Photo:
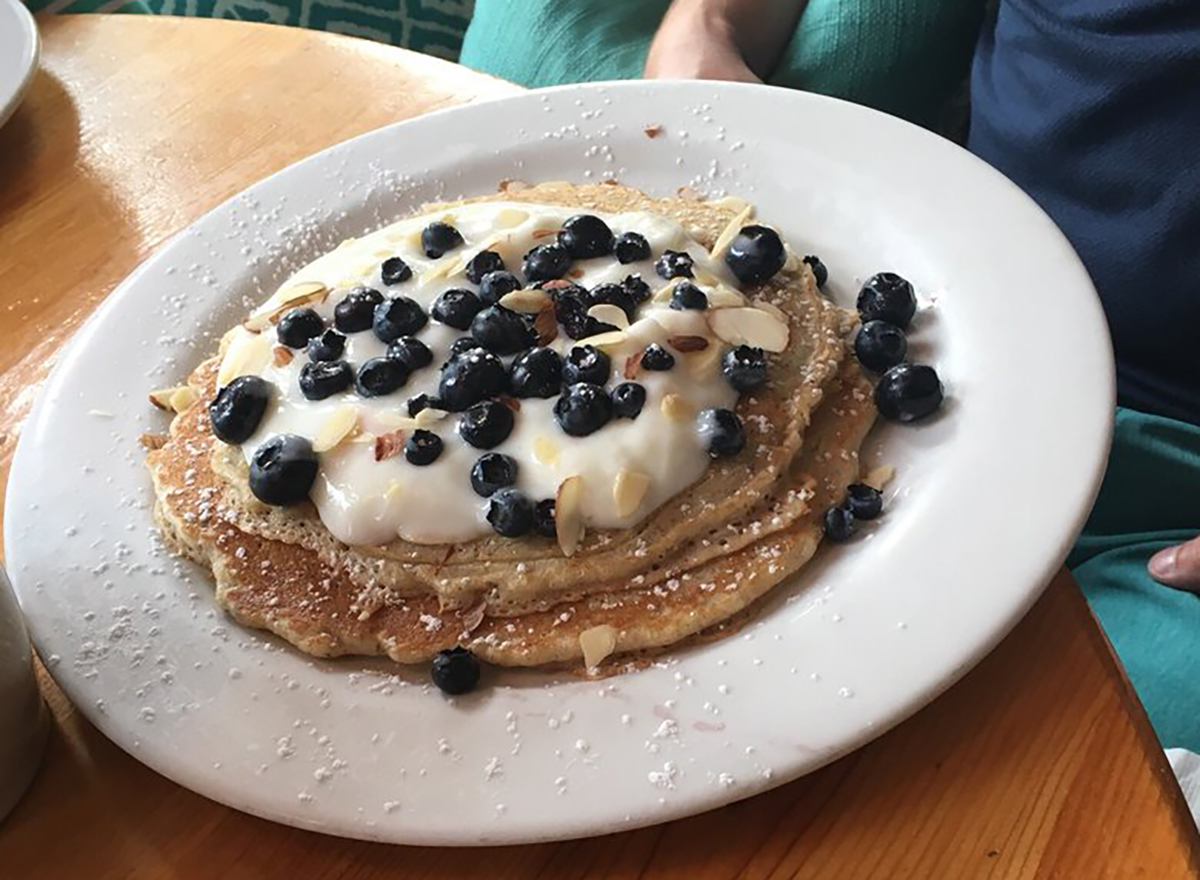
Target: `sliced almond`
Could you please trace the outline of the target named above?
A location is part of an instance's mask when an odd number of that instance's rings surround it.
[[[140,435],[138,439],[143,448],[152,451],[162,448],[169,440],[169,435],[152,433],[147,432]]]
[[[632,380],[636,378],[640,370],[640,366],[644,355],[644,349],[627,357],[622,372],[625,379]]]
[[[534,458],[540,463],[550,465],[555,464],[558,460],[560,453],[558,445],[548,438],[540,436],[534,439],[532,446]]]
[[[613,495],[617,515],[621,517],[627,517],[635,513],[640,506],[646,494],[651,483],[651,479],[647,474],[622,468],[618,473],[614,484]]]
[[[717,281],[707,293],[709,309],[718,309],[738,307],[743,307],[747,304],[745,297],[739,292]]]
[[[657,125],[648,125],[644,127],[643,132],[648,138],[655,139],[664,133],[664,126],[655,124]]]
[[[559,229],[546,229],[537,229],[533,231],[532,236],[535,239],[542,239],[548,237],[557,235]]]
[[[272,348],[272,361],[274,365],[280,367],[285,366],[291,362],[294,358],[294,352],[286,346],[277,345]]]
[[[416,418],[406,416],[396,412],[380,412],[371,414],[369,422],[372,427],[378,427],[386,430],[412,430],[419,427]]]
[[[564,554],[569,557],[573,555],[582,539],[585,531],[582,512],[583,478],[577,475],[568,477],[559,485],[556,495],[555,515],[557,540]]]
[[[661,403],[661,409],[665,416],[674,421],[686,421],[695,417],[695,407],[685,398],[681,394],[670,393],[663,396]]]
[[[558,325],[555,308],[552,302],[548,301],[537,314],[534,320],[534,329],[537,334],[538,344],[545,347],[558,336]]]
[[[432,283],[448,276],[460,260],[460,255],[454,255],[440,260],[419,274],[419,289],[423,289]]]
[[[362,430],[360,423],[359,430],[352,433],[348,442],[355,444],[374,444],[377,438],[375,434]]]
[[[514,311],[526,314],[537,314],[550,302],[550,298],[546,291],[535,288],[530,288],[511,291],[500,298],[499,305]]]
[[[431,407],[426,407],[420,410],[414,418],[415,423],[418,427],[427,428],[437,423],[443,419],[448,415],[447,411]]]
[[[882,490],[893,478],[895,474],[895,469],[893,465],[885,464],[877,467],[873,469],[862,478],[862,482],[869,486],[878,490]]]
[[[331,450],[340,444],[358,425],[358,411],[352,406],[346,405],[337,408],[325,421],[318,430],[312,442],[313,452],[321,453]]]
[[[767,312],[775,317],[784,323],[787,323],[788,319],[785,313],[778,306],[768,301],[759,299],[754,301],[749,305]]]
[[[788,325],[772,314],[760,308],[730,308],[713,311],[708,314],[708,321],[714,332],[721,340],[733,345],[748,345],[773,352],[780,352],[786,349],[790,335]]]
[[[198,395],[196,391],[186,385],[177,389],[171,396],[169,402],[171,409],[177,413],[181,413],[190,408],[198,400]]]
[[[402,430],[395,430],[376,437],[374,443],[374,458],[376,462],[387,460],[400,453],[404,447],[406,436],[406,432]]]
[[[259,373],[269,364],[273,342],[269,335],[244,333],[231,341],[222,360],[221,366],[218,372],[218,386],[223,387],[239,376]]]
[[[160,389],[150,391],[148,397],[150,402],[156,407],[163,410],[168,411],[172,410],[171,403],[171,398],[179,390],[179,386],[170,388]]]
[[[678,335],[669,337],[665,340],[669,346],[679,352],[686,353],[703,351],[709,347],[709,341],[706,337],[693,335]]]
[[[629,321],[625,311],[618,306],[610,303],[601,303],[592,306],[588,309],[587,314],[598,321],[622,329],[628,329]]]
[[[618,346],[627,340],[628,334],[624,331],[618,330],[603,333],[580,340],[577,344],[580,346],[590,345],[601,349],[610,348]]]
[[[608,624],[602,624],[583,631],[578,638],[583,655],[585,666],[589,669],[594,669],[612,654],[616,648],[618,632],[614,627]]]
[[[720,258],[746,223],[753,216],[754,210],[753,205],[746,205],[727,225],[717,238],[710,252],[711,256],[715,260]]]
[[[520,225],[526,221],[530,216],[528,212],[523,210],[511,208],[506,208],[499,211],[494,217],[492,223],[492,228],[498,230],[509,229]]]
[[[276,292],[270,300],[252,314],[243,326],[255,332],[263,330],[285,312],[301,306],[322,302],[329,296],[329,290],[324,283],[313,281],[298,282]]]
[[[531,185],[524,181],[517,179],[504,178],[498,182],[498,192],[518,192],[524,190],[529,189]]]

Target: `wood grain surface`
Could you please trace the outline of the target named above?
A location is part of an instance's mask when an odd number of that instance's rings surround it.
[[[42,682],[56,720],[45,765],[28,796],[0,827],[0,878],[338,878],[779,878],[1183,878],[1200,876],[1200,841],[1147,719],[1074,584],[1065,572],[999,649],[934,704],[867,747],[802,780],[730,807],[665,826],[578,842],[482,850],[397,847],[327,838],[249,817],[184,790],[137,763],[89,725],[47,678]],[[514,93],[515,87],[443,62],[391,48],[325,34],[230,22],[160,18],[79,16],[43,19],[43,66],[25,103],[0,135],[0,480],[5,480],[20,424],[62,343],[112,287],[169,236],[224,198],[296,159],[362,131],[450,104]]]

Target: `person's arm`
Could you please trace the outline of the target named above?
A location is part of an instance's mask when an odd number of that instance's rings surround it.
[[[1151,575],[1163,584],[1191,592],[1200,593],[1200,536],[1187,542],[1164,549],[1151,558],[1148,568]]]
[[[760,82],[773,71],[793,33],[807,0],[674,0],[655,36],[648,55],[645,71],[646,78],[675,78],[714,79]]]

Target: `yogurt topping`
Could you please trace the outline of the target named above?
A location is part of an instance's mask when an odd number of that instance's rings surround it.
[[[487,201],[404,220],[343,244],[295,273],[251,317],[249,326],[265,327],[259,337],[240,327],[233,332],[222,363],[222,381],[247,372],[260,375],[277,389],[258,429],[241,447],[248,461],[260,444],[275,434],[292,433],[312,440],[347,419],[347,407],[356,415],[356,431],[320,455],[320,471],[310,494],[328,531],[346,544],[383,544],[398,537],[421,543],[456,543],[492,534],[486,516],[489,501],[473,492],[468,474],[482,452],[458,437],[459,413],[422,412],[420,425],[440,435],[445,449],[433,464],[415,467],[401,455],[376,461],[374,437],[417,426],[407,413],[406,401],[421,393],[437,396],[440,369],[454,340],[468,334],[432,320],[416,335],[433,351],[433,363],[412,373],[403,387],[382,397],[362,398],[353,388],[317,402],[305,399],[299,389],[299,370],[308,360],[302,348],[285,364],[264,355],[275,342],[275,329],[264,320],[302,289],[329,289],[324,301],[306,303],[332,325],[334,306],[352,289],[365,286],[389,296],[407,295],[428,312],[437,296],[451,287],[475,289],[462,274],[469,259],[481,250],[493,250],[519,276],[524,253],[551,240],[566,218],[580,212],[565,207]],[[534,501],[553,497],[567,476],[582,477],[581,513],[584,526],[627,529],[701,477],[711,461],[694,415],[705,408],[734,408],[739,394],[720,375],[719,354],[729,346],[713,334],[709,311],[670,309],[668,283],[656,275],[653,263],[667,249],[687,252],[694,261],[695,284],[709,296],[712,308],[746,306],[729,271],[674,220],[645,212],[610,214],[591,212],[605,220],[615,233],[638,232],[650,243],[651,259],[621,265],[613,255],[574,261],[568,279],[588,289],[639,274],[653,292],[621,339],[603,344],[613,364],[608,389],[624,381],[625,362],[653,342],[665,346],[682,336],[704,337],[709,347],[688,354],[674,350],[677,366],[664,372],[640,370],[635,379],[645,387],[647,401],[637,419],[616,419],[586,437],[569,437],[554,420],[552,399],[521,399],[511,435],[493,450],[511,456],[519,465],[516,486]],[[453,224],[466,243],[437,260],[426,258],[421,246],[421,230],[434,219]],[[348,335],[344,359],[356,366],[385,354],[387,346],[368,330]],[[390,287],[381,280],[381,263],[397,255],[410,265],[413,277]],[[561,331],[549,346],[565,356],[579,341],[567,338]],[[613,491],[619,482],[645,491],[631,513],[629,493]],[[258,348],[261,357],[245,357],[248,348]]]

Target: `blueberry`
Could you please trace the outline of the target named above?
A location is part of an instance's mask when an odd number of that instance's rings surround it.
[[[497,533],[506,537],[518,537],[528,532],[534,524],[534,506],[525,494],[515,488],[504,488],[494,493],[490,498],[487,515],[487,519]]]
[[[655,270],[660,277],[668,280],[677,277],[693,278],[693,258],[685,252],[666,250],[655,264]]]
[[[513,361],[510,372],[510,385],[513,395],[519,398],[552,398],[560,392],[563,380],[563,364],[561,356],[555,351],[549,348],[535,347],[520,355]]]
[[[501,355],[513,354],[534,345],[537,340],[537,333],[528,317],[498,305],[486,307],[471,322],[471,334],[478,343],[488,350]]]
[[[518,469],[517,462],[509,456],[499,453],[489,452],[481,456],[472,467],[470,478],[472,487],[479,496],[488,497],[501,489],[512,485],[516,482]]]
[[[323,400],[346,389],[354,382],[355,376],[354,371],[350,364],[342,360],[333,361],[311,361],[302,366],[299,377],[299,386],[304,397],[309,400]]]
[[[448,362],[470,351],[479,350],[485,350],[474,338],[467,336],[455,340],[451,345],[448,354]]]
[[[865,367],[876,372],[883,372],[903,361],[907,353],[907,342],[904,331],[897,326],[880,320],[871,320],[862,326],[855,337],[854,346],[856,355],[860,363]]]
[[[417,466],[423,466],[431,464],[439,457],[443,449],[443,442],[438,435],[430,431],[422,429],[415,429],[405,442],[404,451],[405,457],[408,462]]]
[[[403,336],[410,336],[416,333],[428,323],[428,316],[416,301],[403,295],[385,301],[376,307],[373,318],[373,329],[377,338],[386,343],[390,343]]]
[[[506,294],[523,288],[520,280],[511,272],[500,270],[484,275],[480,283],[480,297],[485,305],[494,305]]]
[[[613,417],[613,403],[603,387],[587,383],[578,383],[568,387],[554,404],[554,416],[564,432],[572,436],[586,436],[603,427]]]
[[[314,481],[318,470],[318,459],[309,441],[297,435],[284,434],[271,437],[254,452],[249,466],[249,488],[257,498],[267,504],[280,506],[294,504],[305,500]]]
[[[610,227],[601,219],[593,215],[582,214],[573,216],[565,221],[557,239],[572,259],[581,259],[605,256],[613,251],[614,237]]]
[[[888,370],[883,376],[876,387],[874,397],[879,412],[887,419],[903,422],[915,421],[930,415],[940,407],[943,399],[943,387],[933,367],[922,365],[900,364]]]
[[[432,363],[433,354],[425,343],[413,337],[405,336],[396,340],[389,345],[387,351],[387,357],[401,362],[408,368],[409,372],[414,372]]]
[[[847,487],[845,505],[852,513],[856,519],[869,520],[876,518],[881,514],[883,506],[882,493],[877,489],[863,483],[854,483]]]
[[[455,249],[463,244],[463,238],[456,228],[444,222],[436,221],[426,226],[422,232],[421,240],[425,255],[431,259],[437,259],[441,257],[447,252]]]
[[[346,336],[331,328],[319,335],[310,339],[306,347],[306,352],[311,361],[332,361],[340,359],[344,353],[346,344]]]
[[[631,274],[624,279],[622,286],[633,298],[637,304],[644,303],[651,295],[651,291],[649,285],[643,280],[639,274]]]
[[[236,378],[220,390],[209,406],[209,416],[213,432],[218,439],[228,444],[239,444],[244,442],[257,430],[269,401],[274,386],[259,376],[245,375]]]
[[[283,345],[292,348],[304,348],[309,340],[320,335],[325,329],[324,321],[317,312],[310,308],[297,308],[289,311],[280,318],[277,327],[277,334],[279,342]]]
[[[528,252],[524,257],[523,272],[528,282],[532,282],[557,279],[562,277],[567,271],[570,266],[571,259],[567,249],[558,243],[538,245]]]
[[[555,306],[556,319],[562,326],[567,336],[572,339],[580,339],[618,328],[600,321],[587,315],[587,311],[590,306],[590,297],[585,290],[577,285],[572,284],[551,291]]]
[[[666,371],[672,369],[675,364],[675,358],[667,350],[657,343],[652,343],[644,349],[640,364],[644,369],[652,371]]]
[[[439,409],[443,408],[441,401],[437,398],[425,393],[420,393],[409,399],[406,403],[406,410],[409,417],[414,417],[420,412],[428,408]]]
[[[614,388],[611,395],[613,404],[613,416],[617,418],[635,419],[640,414],[646,399],[646,392],[644,386],[633,382],[625,382]]]
[[[726,351],[721,360],[722,372],[729,384],[739,392],[747,392],[762,385],[766,380],[767,369],[763,349],[744,345],[740,345]]]
[[[744,448],[746,438],[740,418],[729,409],[705,409],[698,415],[698,427],[701,437],[705,439],[710,457],[717,458],[735,455]]]
[[[823,515],[823,526],[825,536],[830,540],[837,543],[845,542],[852,537],[855,526],[855,517],[848,507],[840,505],[828,508]]]
[[[692,283],[685,281],[677,284],[672,293],[670,304],[670,308],[676,310],[704,310],[708,308],[708,300],[706,294]]]
[[[431,316],[439,322],[458,330],[467,330],[473,317],[482,309],[484,304],[476,294],[466,289],[457,288],[444,291],[435,301],[431,309]]]
[[[409,375],[409,369],[402,361],[388,357],[376,357],[368,360],[361,365],[356,376],[356,389],[362,397],[374,397],[389,394],[404,385]]]
[[[471,446],[481,449],[492,449],[508,438],[513,428],[515,419],[512,409],[497,400],[485,400],[474,404],[465,411],[459,422],[459,434]]]
[[[828,270],[820,258],[814,255],[807,255],[803,257],[802,263],[808,265],[813,275],[818,288],[823,288],[827,282],[828,278]]]
[[[376,306],[383,302],[383,296],[379,291],[366,288],[360,288],[350,292],[335,307],[335,325],[338,330],[346,334],[364,331],[371,327]]]
[[[450,695],[461,695],[469,692],[477,686],[480,676],[480,664],[474,654],[462,647],[439,651],[432,662],[431,675],[433,683],[443,692]]]
[[[739,280],[746,284],[759,284],[771,278],[781,269],[786,261],[785,248],[777,232],[760,224],[743,227],[731,243],[725,255],[725,263]]]
[[[463,411],[473,404],[502,392],[507,387],[507,372],[502,361],[493,354],[481,349],[474,349],[451,359],[442,372],[439,385],[438,396],[446,410],[453,412]]]
[[[647,259],[651,256],[650,246],[644,236],[635,232],[627,232],[616,238],[614,245],[614,251],[619,263],[626,264]]]
[[[505,265],[501,256],[494,251],[485,250],[476,254],[467,264],[465,272],[466,276],[470,282],[477,285],[481,283],[483,277],[490,273],[505,270]]]
[[[534,510],[533,529],[539,535],[550,538],[556,538],[556,499],[545,499],[536,504]]]
[[[589,292],[588,299],[591,305],[604,304],[610,304],[615,305],[622,309],[630,322],[636,321],[636,314],[638,303],[634,296],[621,285],[609,283],[596,286]]]
[[[875,320],[879,320],[893,324],[902,329],[907,328],[916,311],[916,300],[912,285],[898,274],[884,271],[873,276],[865,282],[857,298],[857,309],[864,323]]]
[[[608,355],[590,345],[572,347],[565,359],[562,370],[563,381],[569,385],[582,382],[603,385],[607,382],[611,371],[611,363]]]
[[[408,264],[401,258],[397,256],[384,260],[381,267],[381,275],[383,283],[390,286],[404,282],[412,277],[412,271]]]

